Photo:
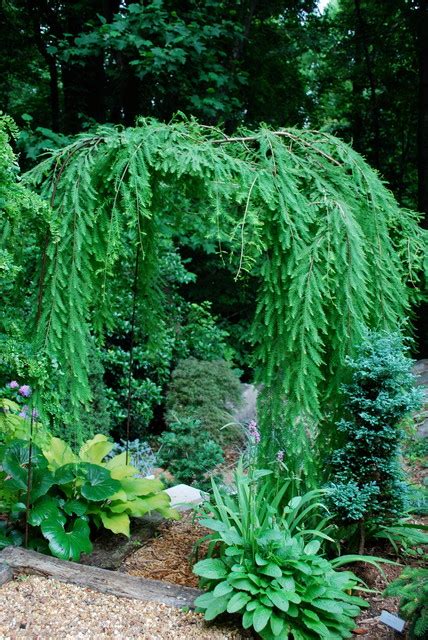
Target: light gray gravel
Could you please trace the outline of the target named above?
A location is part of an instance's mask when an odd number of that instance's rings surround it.
[[[103,594],[92,590],[36,576],[28,576],[19,578],[0,587],[0,639],[30,638],[34,640],[103,639],[111,638],[147,640],[191,640],[195,639],[212,640],[242,640],[249,637],[237,627],[229,625],[206,625],[201,615],[182,611],[156,603],[145,602]]]

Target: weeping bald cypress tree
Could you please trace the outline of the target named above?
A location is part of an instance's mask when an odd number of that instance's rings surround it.
[[[237,286],[244,270],[260,274],[259,297],[252,330],[257,381],[263,385],[259,409],[263,454],[267,458],[284,449],[291,468],[309,473],[316,441],[325,444],[333,434],[322,426],[322,418],[335,410],[346,357],[360,340],[366,326],[394,330],[407,318],[422,262],[424,237],[415,214],[400,208],[374,171],[347,145],[327,134],[308,131],[263,129],[228,137],[215,128],[205,127],[192,120],[163,124],[153,120],[140,120],[135,128],[100,127],[96,134],[78,136],[73,144],[52,153],[26,177],[51,200],[52,210],[39,276],[36,338],[39,348],[58,360],[63,374],[61,382],[75,408],[89,400],[87,343],[91,328],[99,334],[115,325],[110,298],[113,281],[125,262],[135,259],[138,298],[145,306],[145,331],[155,333],[162,298],[157,273],[159,239],[167,225],[182,230],[194,215],[208,237],[216,238],[222,256],[226,250],[236,265]]]

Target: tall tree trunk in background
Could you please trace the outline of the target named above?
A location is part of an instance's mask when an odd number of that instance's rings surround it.
[[[369,47],[367,35],[367,26],[362,11],[361,0],[354,0],[356,19],[356,32],[357,46],[360,46],[363,57],[363,62],[365,69],[366,77],[369,85],[370,105],[370,109],[373,146],[370,155],[370,159],[376,168],[380,170],[381,145],[380,134],[380,120],[378,102],[376,92],[376,80],[373,68],[373,62]]]
[[[418,208],[424,214],[424,226],[428,229],[428,0],[420,0],[417,25],[419,69],[419,91],[418,114],[417,149],[418,165]]]

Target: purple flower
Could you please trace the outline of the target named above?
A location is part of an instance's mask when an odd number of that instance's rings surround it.
[[[11,389],[15,389],[19,387],[19,383],[15,380],[12,380],[7,386]]]
[[[276,457],[278,462],[283,462],[284,458],[284,451],[281,450],[277,452],[277,456]]]
[[[32,391],[30,386],[28,385],[23,385],[19,388],[18,393],[24,397],[28,397],[31,395]]]
[[[39,411],[38,413],[37,409],[33,409],[32,412],[32,417],[36,420],[39,416]]]
[[[25,411],[21,411],[18,415],[19,415],[19,417],[23,418],[27,418],[27,413]]]
[[[248,433],[250,437],[254,440],[255,444],[258,444],[260,441],[260,434],[257,427],[257,423],[253,420],[251,420],[248,425]]]

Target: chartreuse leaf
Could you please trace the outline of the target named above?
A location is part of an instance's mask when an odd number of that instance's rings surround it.
[[[79,452],[79,457],[81,461],[87,462],[99,465],[107,454],[108,455],[114,446],[112,442],[108,440],[107,436],[101,434],[97,434],[92,439],[85,442],[82,446]]]
[[[120,480],[121,487],[127,494],[129,498],[144,496],[154,493],[157,493],[163,489],[163,485],[161,481],[155,479],[133,478],[124,478]]]
[[[134,467],[126,463],[126,452],[117,455],[102,465],[108,469],[111,473],[112,478],[119,480],[126,478],[132,478],[138,474],[138,470]]]
[[[222,579],[226,577],[228,572],[226,567],[223,562],[219,559],[206,559],[196,563],[193,568],[195,574],[201,577],[213,579]]]
[[[100,510],[99,515],[103,524],[105,528],[110,530],[116,534],[121,534],[127,536],[129,539],[130,533],[130,520],[129,516],[125,513],[113,513],[109,511],[104,510]]]
[[[59,438],[53,437],[50,442],[49,447],[44,449],[43,453],[49,464],[49,467],[53,472],[67,464],[78,462],[78,458],[72,451],[69,445],[64,441]]]
[[[61,559],[78,561],[80,557],[81,553],[90,553],[92,550],[92,545],[89,537],[90,531],[88,523],[83,518],[77,518],[73,524],[71,530],[67,531],[64,526],[64,522],[56,518],[48,518],[41,523],[41,529],[44,536],[49,542],[49,547],[53,555]]]

